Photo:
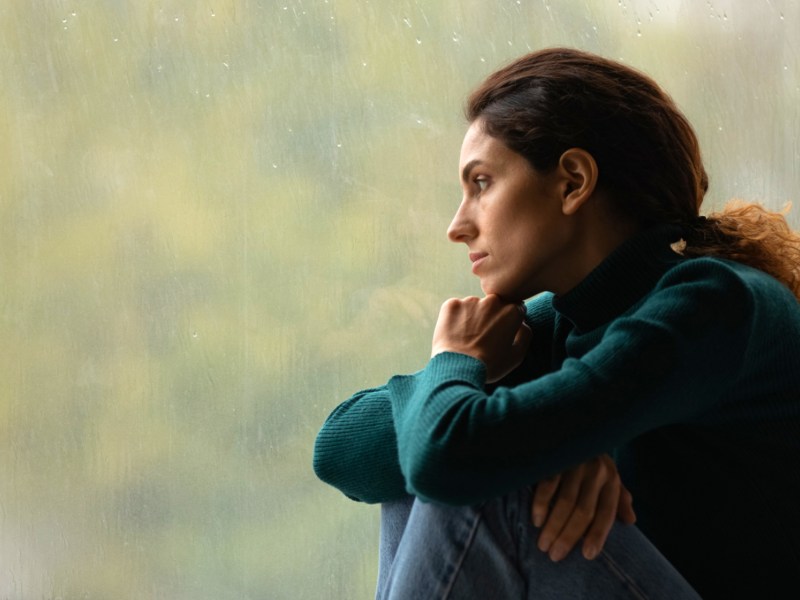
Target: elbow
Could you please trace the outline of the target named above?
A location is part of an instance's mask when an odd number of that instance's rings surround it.
[[[318,435],[315,442],[312,461],[312,468],[317,477],[325,483],[341,490],[348,480],[348,473],[344,458],[346,454],[339,439],[335,436],[328,435],[324,428]]]
[[[333,465],[328,452],[318,438],[315,444],[312,461],[312,467],[314,472],[319,479],[324,482],[333,485],[334,480]]]
[[[335,456],[322,445],[318,442],[315,446],[312,462],[312,467],[316,476],[323,482],[338,490],[350,499],[357,501],[365,501],[358,493],[350,489],[348,478],[341,464],[341,459],[337,460]]]

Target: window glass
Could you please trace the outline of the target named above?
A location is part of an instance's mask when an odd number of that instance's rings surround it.
[[[698,130],[711,177],[709,209],[736,195],[778,208],[800,190],[800,81],[799,4],[785,0],[694,2],[677,0],[469,1],[246,0],[46,1],[11,0],[0,4],[0,446],[0,598],[369,598],[377,568],[377,508],[355,504],[316,480],[311,469],[312,440],[326,415],[352,392],[424,366],[438,305],[449,296],[480,293],[463,252],[443,235],[461,196],[456,174],[466,92],[497,66],[531,49],[564,44],[604,54],[649,72],[671,92]]]

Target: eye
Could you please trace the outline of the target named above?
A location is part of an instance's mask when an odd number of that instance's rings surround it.
[[[485,191],[489,184],[489,179],[484,176],[477,176],[473,180],[479,191],[481,192]]]

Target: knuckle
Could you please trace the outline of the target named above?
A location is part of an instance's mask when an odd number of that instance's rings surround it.
[[[593,507],[586,506],[582,505],[577,505],[573,512],[573,516],[583,521],[589,521],[593,520],[595,515],[595,511]]]
[[[461,302],[462,301],[457,298],[448,298],[442,305],[442,309],[453,309],[459,306]]]
[[[480,306],[481,302],[481,299],[475,296],[469,296],[461,299],[461,304],[466,307],[474,308]]]

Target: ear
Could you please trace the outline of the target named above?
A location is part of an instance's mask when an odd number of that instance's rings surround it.
[[[590,153],[580,148],[571,148],[561,155],[557,169],[560,175],[561,183],[560,189],[562,205],[562,213],[566,215],[574,215],[593,194],[596,187],[599,174],[596,162]]]

